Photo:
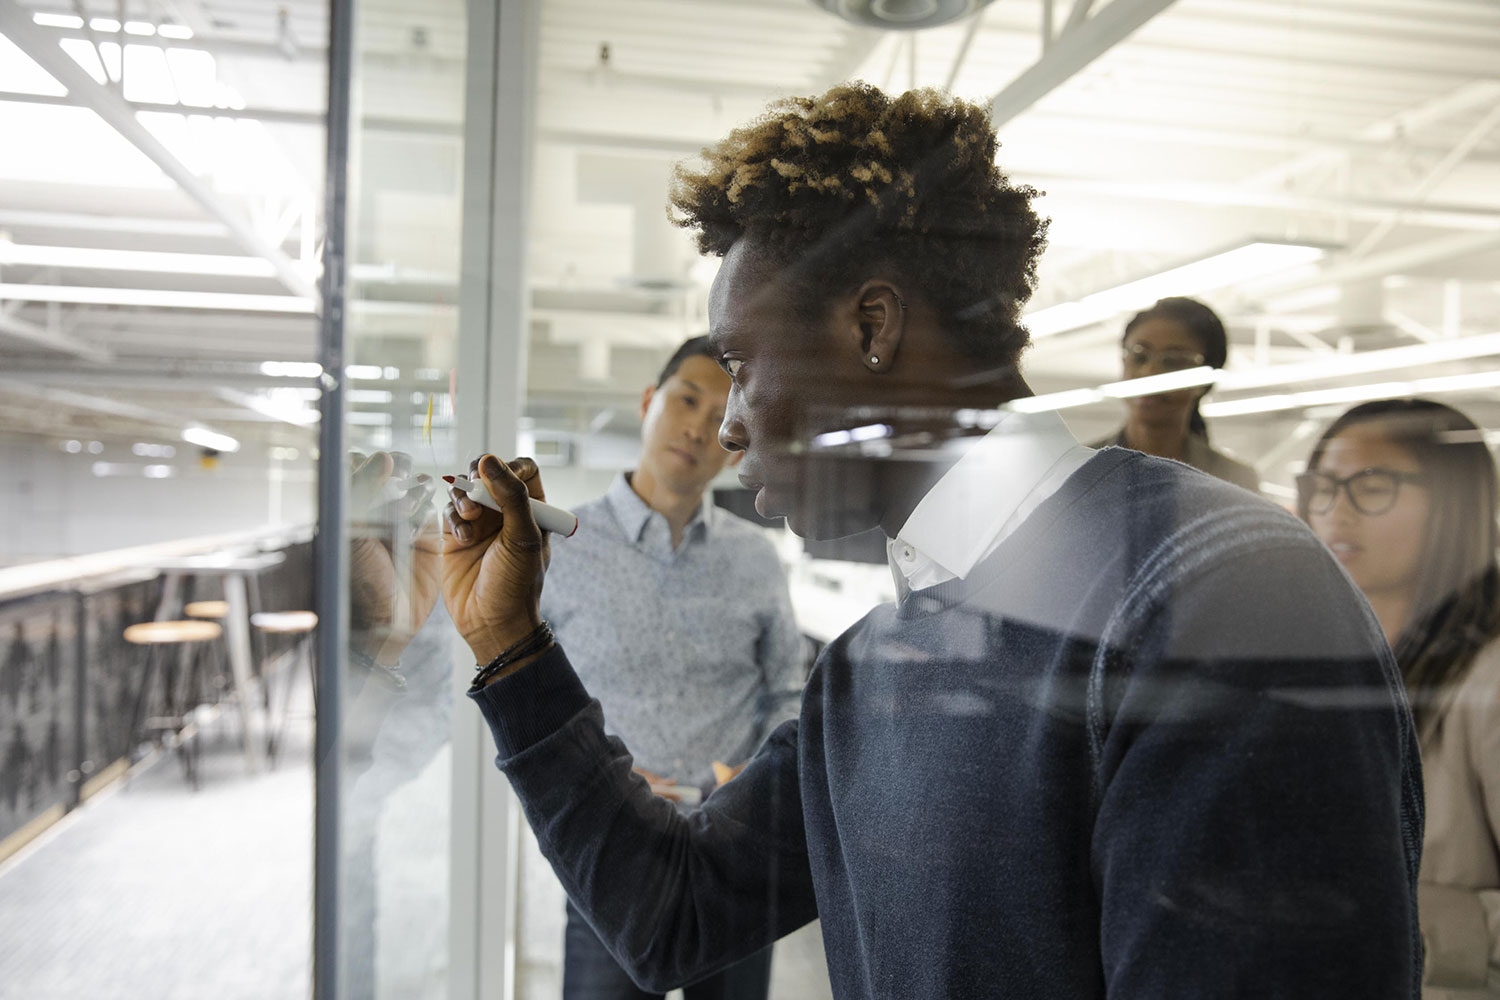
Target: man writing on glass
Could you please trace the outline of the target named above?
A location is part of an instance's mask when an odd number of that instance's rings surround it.
[[[570,897],[636,980],[657,990],[702,977],[819,916],[837,997],[1417,997],[1420,965],[1414,889],[1422,824],[1420,771],[1411,720],[1389,652],[1368,609],[1314,537],[1285,512],[1183,466],[1120,449],[1081,450],[1056,416],[1003,405],[1032,395],[1016,365],[1028,338],[1019,322],[1046,234],[1027,189],[1012,186],[995,165],[996,137],[982,108],[926,91],[894,97],[854,84],[811,99],[786,100],[709,151],[702,169],[679,171],[672,203],[705,252],[724,256],[710,299],[711,343],[732,384],[720,435],[765,514],[783,514],[803,537],[834,537],[877,526],[887,534],[900,600],[876,609],[823,651],[797,718],[774,732],[741,775],[686,817],[654,798],[539,616],[548,547],[525,503],[543,489],[534,464],[484,456],[477,467],[506,513],[445,511],[444,599],[481,667],[471,694],[491,726],[502,767]]]

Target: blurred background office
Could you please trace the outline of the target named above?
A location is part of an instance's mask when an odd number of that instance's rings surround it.
[[[639,395],[677,343],[706,329],[706,294],[718,262],[700,259],[663,212],[671,168],[778,98],[858,77],[892,90],[935,86],[991,105],[1006,173],[1039,189],[1053,227],[1030,310],[1029,410],[1057,409],[1082,442],[1116,437],[1135,393],[1210,389],[1198,407],[1215,449],[1249,467],[1261,494],[1291,509],[1309,451],[1334,416],[1362,400],[1423,395],[1462,409],[1493,449],[1500,426],[1500,7],[1488,0],[405,0],[0,0],[0,878],[0,997],[257,997],[556,997],[561,973],[562,892],[530,842],[461,693],[468,667],[422,610],[418,476],[456,471],[481,449],[535,455],[554,503],[599,498],[640,444]],[[813,649],[895,592],[878,537],[807,545],[772,524],[802,631]],[[1129,317],[1170,295],[1199,299],[1224,321],[1224,363],[1175,364],[1137,380],[1120,353]],[[371,539],[389,555],[385,658],[361,644],[360,564],[314,557],[315,531],[341,545]],[[827,996],[815,926],[775,953],[773,997]],[[402,499],[315,489],[378,450],[404,454],[390,466]],[[320,627],[357,648],[323,665],[346,683],[311,697]],[[715,499],[745,517],[754,513],[728,472]],[[316,720],[337,752],[313,754]],[[329,194],[342,194],[348,218],[328,217]],[[323,281],[328,246],[342,281]]]

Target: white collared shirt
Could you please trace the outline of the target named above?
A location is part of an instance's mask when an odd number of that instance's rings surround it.
[[[899,592],[923,589],[966,576],[980,561],[989,555],[1096,452],[1078,443],[1057,413],[1025,414],[1006,411],[997,425],[983,437],[953,442],[965,452],[920,501],[895,538],[887,540],[888,557]]]

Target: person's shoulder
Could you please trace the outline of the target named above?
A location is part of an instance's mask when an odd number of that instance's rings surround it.
[[[1478,650],[1460,685],[1461,692],[1469,700],[1482,702],[1500,713],[1500,637],[1495,637]]]
[[[606,518],[612,522],[615,518],[607,495],[582,502],[571,509],[581,522],[593,523]]]
[[[1204,470],[1226,481],[1247,490],[1258,493],[1260,478],[1254,467],[1220,450],[1211,448],[1207,451],[1211,458],[1211,468]]]
[[[1123,541],[1145,562],[1155,564],[1155,572],[1181,573],[1234,559],[1266,566],[1277,562],[1277,553],[1300,551],[1323,561],[1331,561],[1320,542],[1296,516],[1261,496],[1181,462],[1131,452],[1103,470],[1073,518],[1080,530]],[[1094,463],[1119,451],[1102,451]]]
[[[552,559],[549,575],[560,563],[565,567],[575,559],[596,556],[605,546],[607,540],[619,537],[620,528],[607,497],[599,497],[573,506],[569,508],[579,520],[579,530],[566,539],[554,539],[551,548]]]

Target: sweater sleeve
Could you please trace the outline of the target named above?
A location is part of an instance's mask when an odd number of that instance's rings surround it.
[[[510,780],[541,847],[571,899],[631,977],[646,990],[660,993],[696,980],[757,951],[817,916],[804,836],[797,768],[797,723],[786,723],[772,734],[741,775],[713,793],[699,809],[685,815],[656,795],[632,769],[632,759],[621,741],[606,734],[600,705],[589,697],[559,647],[521,670],[471,694],[489,724],[498,750],[497,763]]]
[[[1500,885],[1481,887],[1423,882],[1419,887],[1422,934],[1426,952],[1425,984],[1450,989],[1484,989],[1491,979],[1500,980]],[[1461,687],[1444,723],[1463,750],[1464,765],[1471,779],[1487,828],[1487,843],[1471,845],[1470,849],[1500,858],[1500,643],[1493,643],[1481,652],[1470,676]]]
[[[1421,833],[1421,792],[1415,736],[1395,668],[1367,608],[1326,553],[1310,545],[1243,550],[1173,584],[1130,629],[1105,682],[1109,725],[1099,745],[1092,861],[1100,897],[1103,970],[1111,1000],[1170,996],[1359,998],[1416,998],[1421,969],[1414,892]]]

